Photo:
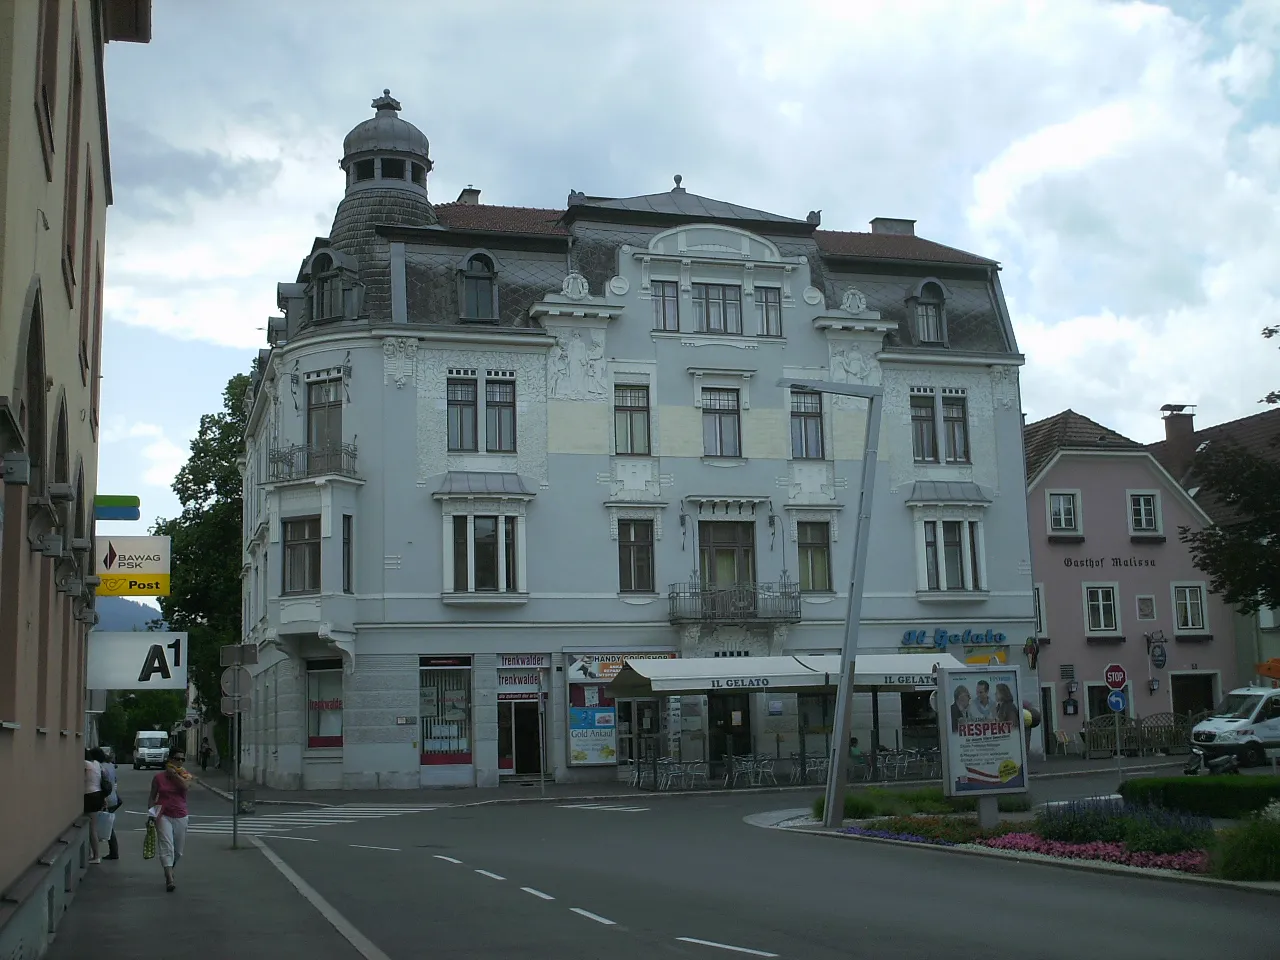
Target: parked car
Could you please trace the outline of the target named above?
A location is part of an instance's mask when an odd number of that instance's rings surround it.
[[[1280,689],[1248,686],[1235,689],[1228,693],[1211,715],[1194,726],[1191,737],[1192,747],[1202,750],[1208,758],[1230,755],[1238,757],[1243,765],[1264,765],[1269,758],[1280,755]]]

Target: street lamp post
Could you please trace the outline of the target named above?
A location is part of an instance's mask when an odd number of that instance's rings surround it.
[[[853,557],[841,662],[841,673],[838,687],[832,750],[828,771],[823,818],[825,828],[835,828],[842,824],[852,723],[852,701],[870,525],[875,481],[883,397],[883,389],[879,387],[821,381],[783,379],[777,382],[783,387],[866,399],[869,403]]]

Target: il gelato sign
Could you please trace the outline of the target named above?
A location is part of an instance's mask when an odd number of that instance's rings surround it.
[[[937,649],[944,649],[951,645],[982,646],[1005,645],[1006,635],[988,628],[984,631],[969,629],[959,632],[950,632],[943,628],[938,628],[932,632],[925,630],[908,630],[903,633],[902,647],[933,647]]]

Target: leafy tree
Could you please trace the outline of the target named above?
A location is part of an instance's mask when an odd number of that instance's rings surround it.
[[[1195,532],[1181,526],[1179,538],[1190,546],[1195,565],[1209,575],[1211,588],[1231,604],[1251,613],[1261,607],[1280,607],[1280,446],[1271,454],[1258,455],[1230,442],[1213,441],[1194,458],[1194,474],[1202,489],[1210,491],[1239,519]],[[1266,327],[1261,333],[1267,340],[1280,335],[1280,327]],[[1270,404],[1280,403],[1280,391],[1272,391],[1261,401]]]
[[[186,464],[179,470],[172,486],[183,509],[178,518],[157,520],[152,532],[172,538],[172,571],[170,596],[159,598],[162,615],[171,630],[189,633],[189,675],[197,693],[196,705],[206,721],[219,719],[219,647],[241,641],[241,553],[242,482],[237,461],[241,453],[247,420],[244,400],[250,377],[240,373],[230,379],[222,394],[222,411],[203,415]]]
[[[118,758],[124,758],[132,749],[134,734],[139,730],[159,729],[169,731],[182,721],[185,713],[185,698],[182,691],[164,690],[160,691],[124,691],[114,696],[99,719],[99,737],[102,742],[113,747]]]

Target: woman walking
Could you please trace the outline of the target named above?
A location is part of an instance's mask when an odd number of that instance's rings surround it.
[[[188,824],[187,795],[189,783],[194,778],[182,768],[186,753],[181,747],[175,746],[170,749],[165,769],[153,777],[148,803],[148,809],[160,808],[155,817],[159,858],[164,871],[167,892],[173,892],[176,887],[174,871],[183,854]]]
[[[97,815],[105,806],[105,797],[102,791],[102,769],[100,764],[93,756],[93,752],[86,749],[84,763],[84,813],[88,815],[90,832],[90,857],[87,863],[96,864],[102,863],[99,854],[99,838],[97,822]]]
[[[96,822],[98,842],[106,841],[108,848],[108,855],[100,858],[107,860],[119,860],[117,839],[115,833],[115,811],[121,806],[118,795],[118,776],[115,766],[104,749],[99,747],[90,751],[90,758],[99,764],[101,780],[101,790],[104,800],[104,806],[92,816]],[[94,854],[100,857],[101,849],[95,849]]]

